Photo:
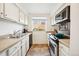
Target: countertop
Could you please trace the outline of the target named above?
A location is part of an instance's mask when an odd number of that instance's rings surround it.
[[[20,41],[20,39],[16,38],[11,38],[9,39],[0,39],[0,53],[6,50]]]
[[[17,38],[6,38],[4,39],[0,39],[0,53],[8,49],[23,39]],[[28,34],[25,35],[27,36],[31,34],[32,33],[28,33]]]
[[[70,39],[59,39],[59,42],[68,47],[70,47]]]

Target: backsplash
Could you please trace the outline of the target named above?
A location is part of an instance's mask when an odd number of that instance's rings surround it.
[[[70,22],[66,22],[68,23],[63,23],[59,25],[59,32],[63,33],[64,34],[70,35]]]
[[[23,26],[18,24],[7,21],[8,22],[4,21],[1,21],[0,19],[0,36],[9,34],[13,34],[14,31],[17,31],[23,29]]]

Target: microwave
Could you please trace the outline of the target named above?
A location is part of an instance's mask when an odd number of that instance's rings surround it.
[[[58,13],[55,17],[55,22],[57,23],[67,20],[65,21],[70,21],[70,6],[66,6],[65,8]]]

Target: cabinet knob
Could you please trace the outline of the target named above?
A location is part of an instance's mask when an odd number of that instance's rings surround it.
[[[0,13],[1,14],[3,14],[3,12]]]
[[[7,16],[7,14],[4,15]]]

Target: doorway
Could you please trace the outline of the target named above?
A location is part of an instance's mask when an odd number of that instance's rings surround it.
[[[46,33],[47,27],[47,19],[48,21],[47,17],[32,17],[32,25],[33,37],[33,44],[47,44],[48,42]]]

